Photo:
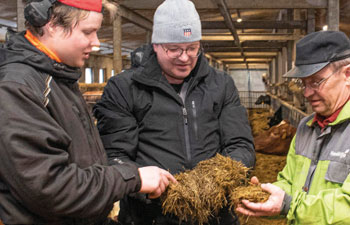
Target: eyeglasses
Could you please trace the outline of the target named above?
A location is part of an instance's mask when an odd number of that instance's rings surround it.
[[[189,57],[196,58],[199,56],[202,51],[200,46],[192,47],[186,48],[188,49],[176,48],[167,48],[162,45],[161,45],[163,49],[170,58],[178,58],[184,53],[182,52],[186,52],[186,53]]]
[[[332,73],[324,78],[317,82],[313,82],[308,84],[303,83],[301,79],[297,79],[297,84],[300,88],[304,90],[304,89],[309,88],[313,90],[319,90],[321,84],[327,81],[330,77],[338,72],[338,69],[336,70]]]

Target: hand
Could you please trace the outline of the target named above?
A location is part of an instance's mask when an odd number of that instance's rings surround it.
[[[269,198],[266,202],[262,203],[256,203],[250,202],[247,200],[241,200],[244,205],[244,206],[241,205],[237,207],[236,211],[245,215],[252,216],[270,216],[279,215],[281,210],[282,204],[284,198],[285,192],[280,188],[279,187],[269,183],[265,184],[261,184],[261,188],[271,194]],[[253,177],[251,180],[252,183],[258,182],[258,179]]]
[[[177,183],[176,179],[167,171],[159,168],[155,166],[150,166],[146,167],[142,167],[138,169],[141,180],[141,188],[139,192],[142,193],[147,193],[149,194],[148,198],[156,198],[160,196],[165,190],[168,185],[169,185],[169,181],[176,183]]]

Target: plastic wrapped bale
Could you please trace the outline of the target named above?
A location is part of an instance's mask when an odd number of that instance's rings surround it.
[[[208,222],[211,217],[215,217],[218,213],[220,209],[229,204],[229,196],[232,196],[237,187],[248,185],[248,179],[247,174],[249,169],[245,167],[242,163],[235,161],[228,157],[217,154],[216,156],[210,159],[201,162],[192,170],[190,170],[174,175],[178,182],[177,184],[170,184],[167,190],[161,197],[162,205],[164,214],[168,213],[173,214],[181,220],[193,222],[197,221],[200,225]]]

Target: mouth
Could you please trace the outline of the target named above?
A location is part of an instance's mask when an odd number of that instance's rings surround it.
[[[320,100],[308,100],[309,103],[313,106],[318,104],[322,101]]]
[[[85,52],[87,53],[83,53],[83,57],[86,59],[88,59],[90,54],[89,52]]]
[[[190,65],[186,64],[176,64],[176,67],[183,69],[185,69]]]

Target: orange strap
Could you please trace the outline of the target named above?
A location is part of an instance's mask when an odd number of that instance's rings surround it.
[[[28,41],[38,49],[57,62],[61,63],[62,62],[56,54],[49,49],[42,43],[38,40],[38,38],[33,35],[29,30],[27,30],[25,36]]]

